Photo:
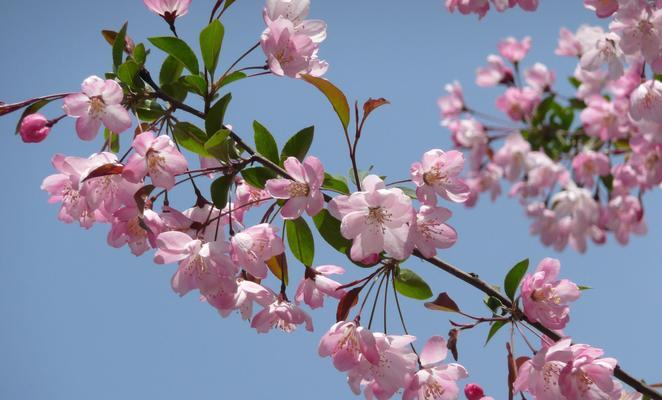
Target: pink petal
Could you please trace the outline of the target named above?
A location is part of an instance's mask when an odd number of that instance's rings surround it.
[[[80,117],[84,115],[88,114],[89,106],[89,97],[81,93],[76,93],[66,96],[64,99],[63,109],[68,116],[76,117]]]
[[[445,359],[447,355],[447,349],[446,342],[444,338],[440,336],[432,336],[428,341],[423,348],[420,356],[420,360],[424,368],[439,363]]]
[[[265,188],[271,196],[277,199],[288,199],[291,197],[290,192],[290,187],[293,181],[288,179],[282,179],[269,179],[266,183]]]
[[[88,115],[83,115],[77,119],[75,124],[77,133],[80,139],[87,141],[90,141],[94,139],[98,133],[99,129],[101,125],[101,120],[97,118],[93,118]]]
[[[102,119],[104,124],[111,132],[118,134],[130,128],[132,124],[130,116],[127,110],[123,106],[119,105],[106,105]]]
[[[83,93],[89,97],[101,96],[104,88],[105,82],[104,80],[96,76],[90,76],[82,83],[81,88]]]

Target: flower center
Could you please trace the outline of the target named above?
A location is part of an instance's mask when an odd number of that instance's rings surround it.
[[[449,177],[444,173],[442,173],[439,166],[434,166],[428,171],[424,173],[423,178],[424,183],[431,186],[441,183],[445,184],[449,183]]]
[[[292,182],[289,187],[289,193],[291,197],[306,197],[309,195],[310,191],[309,187],[307,184],[299,182]]]
[[[154,176],[159,175],[164,168],[165,164],[165,159],[158,151],[150,150],[147,153],[147,166],[150,176]]]
[[[443,394],[446,390],[435,380],[430,377],[426,384],[424,395],[424,399],[428,400],[432,400],[439,399]]]
[[[89,115],[93,118],[99,118],[104,112],[105,108],[105,104],[103,100],[100,96],[94,96],[96,97],[91,97],[89,101]]]
[[[377,225],[381,227],[382,231],[384,231],[383,224],[391,221],[392,214],[385,209],[381,207],[374,207],[369,209],[366,223],[369,225]]]
[[[141,226],[141,222],[138,216],[131,218],[127,223],[127,232],[128,232],[130,236],[137,237],[143,237],[147,236],[147,233],[145,229]]]

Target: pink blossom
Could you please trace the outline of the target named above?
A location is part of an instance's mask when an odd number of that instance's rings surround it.
[[[550,90],[553,85],[555,81],[555,75],[554,71],[549,70],[545,65],[540,63],[536,63],[530,68],[526,70],[524,74],[526,82],[533,88],[541,92],[545,92]]]
[[[623,54],[618,45],[620,38],[612,32],[605,34],[596,41],[595,45],[585,51],[580,60],[581,68],[590,71],[595,71],[601,68],[601,66],[606,64],[609,76],[612,80],[617,79],[623,74],[624,70],[623,64],[624,58]]]
[[[409,255],[406,251],[409,229],[408,224],[412,221],[413,213],[411,199],[398,188],[387,189],[383,181],[377,175],[369,175],[363,179],[362,186],[364,191],[354,193],[350,196],[337,196],[329,203],[329,211],[336,218],[341,220],[341,232],[344,237],[353,241],[350,253],[352,260],[359,261],[371,255],[385,251],[391,256],[400,260],[404,259]]]
[[[498,45],[498,49],[502,56],[511,62],[515,64],[520,62],[526,55],[530,49],[531,45],[531,38],[527,36],[520,41],[513,37],[509,37],[500,41]]]
[[[616,96],[620,98],[629,98],[631,94],[641,83],[641,77],[644,66],[644,62],[643,59],[630,61],[630,66],[618,80],[610,81],[608,85],[609,90]]]
[[[572,352],[570,349],[571,339],[563,339],[551,346],[544,346],[541,350],[537,352],[533,358],[524,362],[519,368],[516,380],[513,386],[515,391],[525,391],[530,393],[538,400],[556,400],[564,398],[559,385],[560,376],[568,361],[572,360]]]
[[[166,135],[162,135],[155,138],[153,132],[147,131],[138,135],[134,140],[132,146],[135,152],[129,159],[126,164],[123,171],[123,176],[131,182],[137,183],[142,181],[146,175],[149,175],[154,185],[158,187],[162,187],[168,190],[172,189],[175,183],[175,177],[183,173],[187,170],[187,161],[175,146],[174,142]]]
[[[619,0],[584,0],[584,4],[586,8],[596,12],[597,17],[602,18],[607,18],[613,14],[618,10],[619,6]]]
[[[637,197],[628,194],[616,196],[611,199],[606,207],[605,222],[606,227],[613,232],[615,237],[619,243],[626,245],[629,241],[629,234],[636,234],[643,235],[648,231],[643,216],[644,212],[643,207],[640,201]]]
[[[484,127],[480,122],[472,118],[471,119],[453,120],[447,124],[448,128],[453,134],[452,139],[457,146],[474,149],[485,147],[488,142],[488,137]]]
[[[153,12],[161,16],[169,22],[173,22],[178,17],[186,15],[191,2],[191,0],[144,0],[145,5]]]
[[[425,257],[430,258],[435,256],[437,248],[445,249],[451,247],[457,240],[457,233],[453,228],[445,223],[452,215],[451,211],[446,208],[422,205],[418,212],[414,221],[410,235],[410,243],[422,253]]]
[[[574,57],[581,56],[583,49],[581,44],[579,40],[575,37],[574,33],[570,31],[567,28],[564,27],[560,28],[558,44],[554,54],[561,56],[567,56]]]
[[[266,307],[255,315],[251,323],[251,327],[256,329],[257,333],[267,333],[273,328],[278,328],[285,332],[289,333],[295,330],[297,325],[305,324],[305,329],[312,332],[313,328],[312,320],[310,316],[298,306],[287,301],[279,297]]]
[[[243,320],[247,320],[252,317],[253,307],[253,303],[257,303],[263,307],[267,307],[275,301],[275,295],[269,290],[257,283],[241,278],[236,279],[237,290],[233,295],[227,296],[208,298],[207,299],[213,306],[217,308],[221,316],[226,317],[235,310],[238,310]]]
[[[433,336],[428,341],[421,351],[420,357],[421,369],[412,377],[403,394],[403,400],[423,399],[448,400],[458,398],[459,392],[457,381],[468,376],[466,369],[462,365],[454,363],[448,364],[442,364],[447,355],[447,348],[445,338],[438,336]]]
[[[658,11],[654,12],[648,7],[638,7],[634,8],[621,10],[616,14],[616,18],[610,25],[610,29],[620,36],[619,48],[627,55],[635,55],[641,53],[647,61],[651,62],[657,58],[662,46],[662,12]]]
[[[238,178],[236,182],[236,195],[235,202],[233,205],[233,217],[241,222],[246,212],[252,208],[260,205],[265,201],[271,199],[271,197],[267,191],[263,189],[259,189],[252,186],[245,182],[245,180]]]
[[[531,149],[529,142],[524,139],[519,133],[514,133],[507,136],[504,144],[494,155],[493,159],[495,163],[503,168],[505,178],[512,182],[518,179],[525,167],[524,160]]]
[[[263,223],[264,224],[255,225],[235,234],[231,240],[233,260],[242,268],[257,278],[262,279],[266,278],[267,274],[267,267],[265,262],[271,258],[284,252],[284,246],[281,238],[276,235],[276,228],[269,224]]]
[[[312,156],[308,156],[302,164],[296,157],[288,157],[284,163],[284,167],[293,179],[271,179],[266,182],[266,190],[273,198],[280,199],[287,199],[287,201],[281,210],[281,214],[284,219],[295,219],[300,217],[304,210],[311,216],[313,216],[320,212],[324,205],[324,199],[320,189],[324,181],[324,168],[320,160]]]
[[[579,87],[577,88],[576,97],[583,100],[593,97],[602,96],[602,92],[609,80],[608,73],[601,70],[589,71],[582,69],[580,65],[575,68],[574,76],[580,83]]]
[[[481,87],[490,87],[502,84],[509,85],[514,83],[514,78],[513,71],[506,66],[502,58],[496,55],[489,55],[487,58],[488,65],[484,67],[481,67],[476,70],[476,84]]]
[[[192,290],[199,289],[202,294],[215,293],[229,287],[232,293],[237,289],[234,277],[238,269],[229,256],[229,245],[222,240],[210,242],[192,238],[186,233],[174,231],[170,231],[159,234],[156,240],[158,249],[153,260],[158,264],[167,264],[175,262],[179,262],[179,267],[172,279],[172,287],[181,297]]]
[[[417,356],[412,352],[410,345],[416,338],[408,335],[397,336],[393,335],[386,335],[382,333],[374,333],[375,339],[379,353],[379,361],[374,364],[364,361],[349,372],[348,382],[354,393],[359,394],[363,385],[366,397],[374,396],[378,399],[390,399],[398,390],[405,389],[415,372]]]
[[[610,166],[609,159],[605,154],[596,152],[589,150],[585,150],[573,158],[572,163],[576,181],[588,187],[592,187],[594,184],[594,176],[606,176],[610,174]]]
[[[539,92],[529,87],[524,87],[523,89],[512,87],[507,89],[505,93],[497,99],[496,104],[497,108],[508,115],[513,121],[522,121],[530,118],[541,100]]]
[[[81,182],[87,169],[87,159],[75,157],[67,157],[57,153],[52,160],[53,167],[60,173],[51,175],[44,179],[40,188],[50,194],[49,203],[62,203],[58,215],[58,219],[66,223],[71,223],[77,220],[82,228],[90,228],[96,222],[106,222],[105,216],[95,209],[90,207],[81,191],[82,186]]]
[[[454,81],[453,83],[445,85],[445,90],[450,94],[439,98],[438,105],[442,113],[443,118],[454,118],[459,116],[465,109],[463,93],[462,87],[458,81]]]
[[[531,151],[525,155],[525,163],[527,178],[524,182],[519,182],[512,186],[510,193],[512,195],[518,194],[524,198],[528,197],[539,196],[547,189],[551,188],[558,182],[562,183],[567,181],[567,172],[562,165],[551,160],[544,152],[536,151]]]
[[[566,279],[558,280],[557,277],[560,270],[560,263],[558,259],[546,258],[541,261],[533,274],[527,274],[521,282],[521,295],[525,314],[530,320],[539,322],[550,329],[563,329],[569,321],[569,308],[568,303],[577,300],[580,295],[579,287],[574,283]]]
[[[93,140],[96,136],[102,123],[111,131],[118,134],[130,128],[132,123],[129,113],[122,105],[124,95],[121,86],[114,80],[104,80],[96,76],[91,76],[82,83],[82,93],[71,94],[64,98],[64,110],[67,115],[77,118],[76,123],[76,131],[82,140]]]
[[[297,33],[301,33],[309,37],[314,43],[319,43],[325,40],[326,36],[326,22],[319,20],[307,20],[310,8],[310,0],[267,0],[264,10],[264,18],[267,25],[271,22],[275,21],[279,18],[283,18],[291,21]]]
[[[317,54],[319,46],[307,35],[296,31],[292,21],[281,17],[273,21],[268,22],[266,30],[262,33],[261,40],[261,46],[268,59],[268,66],[272,73],[279,76],[288,76],[294,78],[298,78],[303,74],[309,74],[313,76],[322,76],[328,68],[328,64],[324,61],[318,59]]]
[[[605,399],[616,400],[620,399],[622,390],[621,385],[613,379],[613,371],[617,364],[617,360],[613,358],[600,358],[604,353],[602,349],[592,347],[588,345],[580,344],[576,344],[569,347],[572,353],[572,357],[567,363],[561,372],[559,379],[560,393],[567,398],[581,400],[601,400]]]
[[[629,126],[627,124],[627,104],[619,101],[609,101],[601,96],[593,96],[585,99],[587,106],[580,114],[580,119],[584,125],[584,129],[587,135],[600,138],[604,141],[612,139],[616,139],[627,136]]]
[[[345,290],[338,290],[341,284],[327,277],[329,275],[340,274],[344,274],[345,270],[341,267],[333,265],[325,265],[317,267],[307,267],[304,279],[302,279],[296,291],[295,300],[297,305],[303,302],[313,309],[319,308],[323,306],[324,298],[325,295],[340,299],[344,296]]]
[[[634,152],[628,162],[634,167],[638,174],[638,180],[641,188],[648,189],[662,183],[662,144],[658,143],[651,143],[639,137],[636,137],[631,140],[631,145]]]
[[[568,240],[567,226],[559,224],[557,220],[556,213],[552,210],[546,208],[545,204],[540,202],[530,204],[525,208],[528,216],[534,219],[529,231],[533,235],[540,235],[541,243],[546,246],[552,246],[555,250],[560,251],[566,247]]]
[[[422,161],[413,163],[410,169],[411,178],[417,187],[417,196],[420,201],[427,205],[435,205],[437,194],[450,201],[460,203],[466,201],[469,194],[469,189],[467,185],[459,176],[464,166],[464,157],[461,152],[453,150],[446,152],[439,149],[431,149],[422,156]]]
[[[121,248],[124,244],[128,244],[133,254],[139,256],[151,248],[157,248],[156,237],[165,229],[165,225],[158,214],[150,209],[146,209],[141,213],[135,204],[131,204],[124,207],[115,212],[112,222],[112,226],[107,238],[108,244],[116,248]]]
[[[478,199],[478,195],[483,192],[490,192],[490,197],[493,202],[501,193],[500,181],[503,176],[503,168],[495,164],[490,162],[478,171],[472,171],[466,182],[470,189],[470,196],[464,204],[468,207],[473,207],[476,203]]]
[[[662,82],[655,80],[649,80],[638,86],[632,93],[630,99],[630,114],[634,120],[643,120],[641,119],[662,123]]]
[[[445,4],[447,9],[451,12],[453,12],[457,9],[460,13],[465,14],[476,13],[481,18],[486,14],[490,6],[488,0],[446,0]]]
[[[43,115],[38,113],[34,113],[28,115],[21,120],[19,128],[19,132],[22,140],[26,143],[38,143],[44,140],[50,132],[50,121]]]
[[[340,321],[333,325],[329,330],[321,339],[319,345],[319,355],[322,357],[331,357],[335,368],[342,372],[347,371],[358,366],[363,359],[369,363],[374,364],[379,364],[380,357],[376,342],[372,332],[353,321]]]

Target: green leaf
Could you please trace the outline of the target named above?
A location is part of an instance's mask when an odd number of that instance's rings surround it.
[[[200,32],[200,44],[202,57],[206,68],[212,75],[215,72],[218,62],[224,35],[224,28],[219,20],[215,20]]]
[[[231,6],[235,1],[236,0],[226,0],[224,5],[222,11],[223,12]]]
[[[203,97],[207,95],[207,84],[203,77],[199,75],[188,75],[183,78],[184,82],[190,91]]]
[[[350,115],[349,105],[346,97],[343,92],[326,79],[303,74],[301,78],[319,89],[327,98],[336,112],[345,131],[346,131],[349,125]]]
[[[162,91],[170,95],[178,101],[183,102],[186,98],[189,92],[188,88],[186,84],[180,81],[175,81],[177,82],[173,82],[165,84],[161,87]]]
[[[325,178],[323,184],[323,188],[330,189],[343,194],[349,194],[350,192],[347,182],[345,178],[341,176],[335,176],[325,173]]]
[[[242,79],[246,77],[247,75],[243,72],[239,71],[235,71],[226,76],[220,81],[220,86],[218,87],[222,87],[231,83]]]
[[[580,86],[582,82],[578,79],[573,76],[572,76],[568,78],[569,83],[576,89]]]
[[[181,75],[185,66],[173,56],[168,56],[163,63],[160,70],[159,79],[161,85],[163,85],[177,81]]]
[[[205,150],[216,158],[225,161],[229,161],[228,147],[226,142],[231,132],[225,129],[221,129],[209,138],[204,145]]]
[[[504,289],[506,294],[510,299],[514,301],[516,292],[518,287],[528,268],[529,264],[529,258],[521,261],[512,267],[506,276],[504,282]]]
[[[175,127],[173,132],[175,140],[179,145],[196,154],[206,157],[213,157],[206,150],[204,146],[207,140],[207,135],[200,129],[191,123],[185,122],[179,122]]]
[[[19,132],[21,123],[25,117],[29,115],[37,112],[42,108],[54,100],[39,100],[27,107],[26,107],[18,121],[15,132],[17,135]]]
[[[483,301],[486,306],[495,314],[497,314],[499,309],[504,307],[500,300],[498,298],[491,296],[485,296],[484,300]]]
[[[417,199],[416,191],[408,187],[402,186],[398,186],[394,187],[397,188],[403,191],[405,195],[406,195],[412,199]]]
[[[280,157],[281,163],[289,157],[291,156],[296,158],[301,161],[303,161],[312,143],[314,136],[314,125],[303,129],[290,138],[284,146]]]
[[[132,54],[132,57],[135,62],[140,65],[144,65],[146,61],[146,57],[147,55],[145,47],[143,43],[138,43],[135,47]]]
[[[158,119],[163,115],[164,111],[160,104],[154,100],[145,100],[144,102],[136,107],[136,112],[138,116],[141,121],[152,122]]]
[[[593,288],[591,287],[582,285],[578,285],[578,289],[581,291],[590,290]]]
[[[205,128],[208,134],[212,134],[218,131],[223,128],[223,122],[225,113],[230,102],[232,98],[231,93],[228,93],[215,103],[210,109],[207,114],[205,122]]]
[[[191,73],[195,75],[199,74],[199,66],[197,58],[191,48],[183,40],[173,37],[153,37],[148,39],[153,45],[180,61]]]
[[[509,322],[507,321],[496,321],[492,324],[486,340],[485,345],[487,345],[494,335],[504,326]]]
[[[110,136],[110,151],[114,153],[118,153],[120,150],[119,135],[112,132],[105,128],[104,131],[104,137],[105,141],[108,141]]]
[[[610,194],[612,192],[613,188],[614,177],[611,174],[607,176],[600,177],[600,179],[603,184]]]
[[[130,87],[135,87],[134,80],[140,69],[139,65],[135,61],[129,60],[118,67],[117,72],[117,76],[120,80],[120,81],[124,83]]]
[[[430,298],[432,295],[432,291],[428,285],[421,277],[411,270],[407,269],[401,269],[395,278],[395,289],[404,296],[420,300],[424,300]]]
[[[123,54],[125,47],[125,41],[128,22],[125,22],[115,38],[113,44],[112,51],[114,71],[116,71],[123,62]]]
[[[313,218],[314,223],[322,237],[328,244],[341,253],[346,254],[352,245],[352,242],[342,236],[340,229],[341,222],[335,218],[325,209],[323,209],[316,215]]]
[[[216,179],[212,184],[210,189],[211,193],[211,197],[215,207],[220,210],[224,209],[227,204],[228,200],[228,195],[231,188],[234,183],[234,175],[225,175]]]
[[[259,189],[264,189],[267,180],[275,178],[275,176],[272,171],[266,168],[262,167],[255,167],[251,168],[246,168],[241,171],[242,176],[247,183],[252,186]]]
[[[262,125],[257,121],[253,121],[254,135],[254,139],[258,153],[259,153],[268,159],[276,164],[278,164],[280,160],[279,159],[278,147],[276,142],[272,134]]]
[[[285,225],[288,243],[292,254],[307,267],[312,266],[314,258],[314,240],[310,229],[303,218],[299,218],[295,220],[286,220]]]

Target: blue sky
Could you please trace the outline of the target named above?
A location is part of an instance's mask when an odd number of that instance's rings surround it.
[[[318,339],[333,322],[334,307],[314,312],[315,332],[257,334],[235,315],[224,320],[193,295],[181,299],[170,290],[170,277],[176,266],[156,266],[147,255],[137,259],[126,249],[115,250],[105,245],[106,225],[87,231],[60,223],[39,184],[51,172],[50,157],[57,152],[86,157],[100,148],[102,142],[80,143],[69,120],[62,121],[41,145],[24,145],[13,134],[17,116],[0,119],[3,194],[0,198],[0,268],[5,283],[0,295],[0,399],[28,399],[241,398],[335,399],[352,397],[343,375],[334,370],[330,360],[317,357]],[[410,163],[432,147],[450,148],[449,133],[440,127],[436,101],[446,81],[461,80],[471,107],[493,112],[496,90],[480,90],[473,85],[475,71],[503,36],[533,36],[533,49],[524,64],[540,61],[557,70],[559,82],[574,69],[573,61],[552,55],[560,25],[575,29],[582,23],[597,21],[578,1],[543,1],[538,13],[491,13],[480,23],[476,18],[447,14],[441,0],[410,3],[390,0],[313,0],[312,17],[327,20],[329,36],[320,53],[332,65],[327,76],[352,98],[385,97],[393,103],[377,112],[368,123],[359,150],[359,164],[398,180],[407,177]],[[457,245],[439,256],[498,285],[511,264],[529,256],[534,264],[547,255],[561,259],[563,275],[591,288],[573,307],[567,335],[605,349],[630,372],[651,382],[662,381],[659,371],[661,318],[659,289],[662,273],[658,247],[662,237],[660,193],[651,193],[645,199],[649,235],[634,238],[628,247],[618,246],[612,238],[602,247],[591,246],[586,255],[549,250],[528,234],[528,222],[516,201],[504,197],[493,204],[483,197],[474,210],[453,206],[452,224],[460,233]],[[100,29],[117,29],[128,17],[130,34],[136,42],[169,33],[163,21],[149,13],[139,0],[73,0],[64,2],[11,1],[3,6],[1,25],[0,99],[9,102],[44,94],[76,90],[85,77],[112,69],[110,50],[99,34]],[[283,78],[263,77],[233,84],[228,122],[249,139],[254,118],[269,128],[281,143],[305,126],[316,125],[316,139],[311,152],[321,158],[330,172],[343,173],[349,168],[337,119],[320,94],[305,83]],[[483,348],[486,329],[474,329],[460,337],[460,361],[472,375],[466,382],[480,382],[494,398],[506,397],[505,332]],[[263,27],[260,1],[239,1],[225,16],[226,38],[221,55],[224,67],[256,41]],[[481,294],[420,262],[411,260],[405,265],[423,275],[435,292],[447,291],[468,312],[484,313]],[[422,343],[431,335],[449,332],[448,315],[428,312],[419,301],[403,300],[409,327]],[[194,0],[191,11],[179,24],[180,35],[195,43],[208,14],[209,2]],[[342,259],[320,244],[315,263],[345,263]],[[159,50],[153,50],[151,70],[158,70]],[[48,116],[60,115],[57,106],[46,109]],[[291,264],[292,276],[301,277],[296,264]],[[258,53],[249,59],[256,64],[263,60]],[[390,316],[389,326],[397,327],[395,315]],[[521,342],[516,350],[527,353]]]

